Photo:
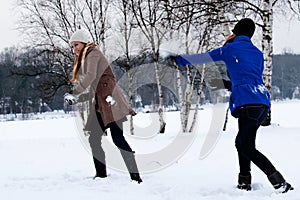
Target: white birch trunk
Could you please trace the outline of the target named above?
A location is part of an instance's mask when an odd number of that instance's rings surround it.
[[[191,103],[192,87],[191,72],[189,67],[187,67],[187,84],[184,98],[183,107],[183,120],[182,118],[183,124],[183,132],[187,132],[187,129],[189,117]]]
[[[266,87],[269,91],[271,96],[272,76],[272,68],[273,68],[272,64],[273,44],[272,38],[273,30],[273,17],[272,0],[264,0],[263,3],[263,10],[264,8],[263,17],[263,29],[262,46],[262,50],[264,57],[264,68],[263,77],[264,83]],[[271,121],[271,111],[270,111],[266,120],[263,124],[264,125],[270,125]]]
[[[272,31],[273,23],[273,22],[272,1],[270,0],[264,0],[264,5],[263,22],[263,30],[262,45],[262,49],[264,56],[264,67],[263,78],[266,88],[270,91],[271,91],[272,79],[272,62],[273,44],[272,39],[273,29]]]
[[[226,39],[230,34],[231,36],[231,33],[228,21],[226,16],[225,15],[223,6],[224,8],[226,3],[227,2],[222,2],[220,6],[221,6],[219,14],[220,14],[219,17],[220,22],[223,24],[223,34]]]
[[[129,87],[128,91],[129,99],[129,104],[132,109],[133,106],[133,98],[132,85],[132,81],[133,83],[132,78],[130,72],[130,70],[127,70],[127,74],[129,82]],[[130,134],[133,135],[134,135],[133,119],[133,117],[134,116],[130,115]]]
[[[156,61],[154,63],[155,69],[155,73],[158,90],[159,98],[159,107],[158,111],[159,115],[160,129],[160,133],[164,133],[165,126],[166,124],[164,120],[164,116],[163,101],[163,95],[162,90],[161,83],[159,75],[159,69],[158,62]],[[156,60],[158,59],[154,59]]]
[[[182,109],[184,108],[183,103],[184,102],[183,98],[183,94],[182,89],[181,82],[180,69],[179,71],[178,66],[176,66],[177,78],[176,76],[177,87],[178,93],[178,97],[180,108],[180,115],[181,123],[182,131],[184,132],[183,114],[184,113]]]
[[[201,97],[203,85],[204,80],[205,70],[206,65],[204,63],[203,65],[201,74],[201,78],[199,87],[197,93],[196,103],[195,112],[193,118],[193,120],[190,127],[189,132],[192,132],[194,128],[197,121],[198,112],[200,99]]]

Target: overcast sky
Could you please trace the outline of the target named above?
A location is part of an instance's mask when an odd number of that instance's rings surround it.
[[[6,47],[10,46],[15,45],[18,43],[18,35],[16,30],[14,30],[15,19],[14,14],[12,10],[12,2],[15,2],[11,0],[6,0],[1,2],[0,13],[0,25],[1,29],[0,42],[0,50],[2,50]]]
[[[299,37],[300,29],[300,21],[296,20],[290,21],[283,17],[275,17],[274,22],[274,31],[273,35],[274,53],[277,54],[282,53],[284,48],[290,49],[295,53],[300,54],[300,35]],[[15,12],[12,5],[15,0],[6,0],[1,2],[0,13],[0,25],[1,29],[0,42],[0,51],[2,51],[5,47],[9,47],[14,45],[18,45],[21,41],[21,37],[17,30],[15,30],[16,24],[15,26],[16,21],[15,17],[16,13]]]

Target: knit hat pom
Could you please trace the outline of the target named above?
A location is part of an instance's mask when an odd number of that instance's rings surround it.
[[[91,40],[89,33],[86,30],[80,29],[76,31],[75,31],[71,37],[70,38],[69,43],[77,41],[76,42],[88,43],[92,41]]]
[[[253,36],[255,29],[255,24],[252,19],[248,18],[243,18],[245,19],[242,19],[237,23],[232,31],[235,35],[240,36],[238,35],[243,35],[247,36],[251,38]]]

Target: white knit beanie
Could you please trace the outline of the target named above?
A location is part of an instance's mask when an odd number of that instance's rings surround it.
[[[88,32],[86,30],[82,29],[78,29],[78,30],[74,32],[72,36],[70,38],[69,43],[76,41],[77,42],[87,43],[91,42],[90,36]]]

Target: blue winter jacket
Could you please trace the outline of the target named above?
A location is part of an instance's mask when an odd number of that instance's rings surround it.
[[[176,58],[176,62],[178,66],[183,66],[193,64],[202,64],[210,62],[219,61],[224,61],[226,65],[228,75],[232,84],[231,89],[231,94],[229,103],[231,112],[232,114],[237,107],[249,104],[262,104],[270,107],[270,96],[268,91],[265,87],[262,79],[262,75],[264,67],[264,60],[262,52],[258,48],[254,46],[249,37],[245,36],[236,36],[233,41],[228,43],[222,47],[216,49],[206,53],[189,55],[181,55]]]

